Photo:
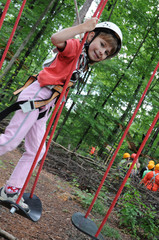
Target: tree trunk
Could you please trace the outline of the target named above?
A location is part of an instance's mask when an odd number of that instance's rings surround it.
[[[108,0],[108,12],[110,8],[111,10],[111,13],[109,15],[108,19],[106,20],[109,21],[110,21],[113,11],[116,5],[118,0],[117,0],[113,3],[115,4],[111,4]],[[113,9],[111,9],[111,8],[112,8]]]
[[[154,150],[153,154],[156,154],[157,149],[158,151],[159,145],[159,140],[158,143],[157,143],[155,148],[152,150]]]
[[[158,127],[155,132],[151,139],[149,145],[148,143],[148,148],[151,149],[154,143],[154,142],[156,139],[159,133],[159,127]]]
[[[88,11],[93,1],[94,0],[86,0],[85,3],[84,3],[82,8],[79,13],[80,21],[82,22],[84,18],[86,15],[86,14]],[[76,19],[73,25],[74,26],[78,24],[78,17],[76,17]]]

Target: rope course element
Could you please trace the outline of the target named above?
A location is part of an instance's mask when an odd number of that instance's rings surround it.
[[[11,0],[7,0],[7,2],[3,11],[2,15],[0,19],[0,30],[2,26],[4,20],[9,7]]]
[[[95,202],[104,183],[110,169],[121,146],[124,140],[133,121],[136,115],[145,96],[156,73],[158,68],[159,68],[159,62],[158,62],[150,79],[136,108],[129,122],[125,131],[111,160],[105,173],[98,188],[85,216],[83,214],[79,213],[75,213],[72,217],[73,224],[80,230],[87,234],[95,239],[103,239],[100,233],[109,216],[115,205],[127,181],[136,162],[149,137],[149,136],[153,129],[156,123],[159,118],[159,112],[158,112],[145,137],[137,153],[135,158],[124,179],[112,203],[101,224],[96,232],[95,233],[95,228],[96,228],[93,222],[92,223],[88,217],[88,216],[92,209]]]
[[[25,5],[26,4],[26,0],[23,0],[23,3],[22,4],[18,15],[14,26],[12,32],[8,41],[5,49],[0,62],[0,70],[2,66],[6,56],[11,43],[17,27],[21,16]]]
[[[85,216],[87,218],[90,212],[91,211],[94,204],[103,185],[106,178],[112,165],[119,150],[125,138],[132,123],[137,113],[144,98],[147,92],[154,77],[156,73],[158,68],[159,68],[159,62],[158,62],[150,79],[139,102],[132,116],[132,117],[129,122],[121,139],[113,156],[104,175],[100,185],[90,206]]]
[[[99,227],[99,228],[95,236],[95,237],[99,237],[98,236],[107,220],[117,201],[127,181],[127,180],[129,177],[134,166],[137,161],[138,158],[146,143],[156,123],[159,118],[159,110],[153,121],[143,141],[136,155],[135,159],[134,159],[132,164],[127,173],[118,191],[109,209],[100,226]]]

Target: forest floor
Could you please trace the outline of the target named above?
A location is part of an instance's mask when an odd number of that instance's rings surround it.
[[[75,193],[77,189],[63,179],[56,175],[48,172],[47,169],[43,169],[40,175],[39,180],[37,186],[35,190],[35,194],[39,197],[42,203],[43,208],[42,215],[39,221],[33,222],[28,219],[21,216],[17,214],[11,214],[7,208],[0,206],[0,229],[5,231],[11,235],[11,239],[9,236],[8,238],[1,235],[0,239],[8,239],[31,240],[35,239],[40,240],[87,240],[92,239],[81,232],[74,227],[71,221],[72,215],[77,212],[86,213],[86,209],[83,209]],[[3,186],[5,182],[9,176],[12,172],[17,162],[21,155],[19,149],[18,149],[4,155],[0,157],[0,186]],[[115,214],[112,211],[110,218],[108,219],[108,223],[113,229],[117,229],[119,232],[122,240],[130,240],[132,239],[129,235],[125,234],[123,230],[119,228],[118,220]],[[97,221],[101,223],[104,217],[90,213],[89,218],[93,219],[93,221]],[[26,192],[30,192],[32,186],[34,181],[34,173],[27,187]],[[109,237],[105,237],[105,239],[116,239]]]

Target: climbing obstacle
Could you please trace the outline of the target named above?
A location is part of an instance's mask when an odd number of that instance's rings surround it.
[[[30,193],[24,193],[23,196],[25,202],[29,207],[29,211],[27,211],[21,207],[21,206],[16,203],[12,203],[14,202],[8,200],[4,201],[1,201],[0,199],[0,204],[5,207],[11,210],[9,211],[12,213],[14,213],[16,210],[16,213],[28,219],[33,221],[34,222],[38,221],[40,219],[42,212],[42,205],[40,199],[35,195],[34,194],[32,198],[30,198]]]
[[[159,67],[159,62],[158,62],[150,79],[141,98],[127,127],[125,131],[111,160],[106,171],[98,188],[93,200],[88,209],[87,213],[84,215],[81,213],[74,213],[72,217],[72,222],[79,230],[92,237],[92,239],[96,239],[100,240],[102,236],[100,234],[101,231],[108,218],[116,203],[130,175],[133,168],[136,163],[138,158],[142,151],[154,127],[159,118],[159,110],[155,117],[143,141],[134,159],[132,164],[127,173],[115,197],[103,220],[95,234],[95,231],[96,227],[91,219],[87,220],[88,216],[90,213],[98,196],[101,189],[104,183],[110,169],[121,146],[124,140],[133,121],[145,96],[154,77]]]
[[[93,239],[95,239],[104,240],[104,239],[101,233],[98,236],[98,238],[95,237],[95,235],[98,229],[96,225],[91,219],[87,218],[85,218],[85,215],[79,212],[72,214],[72,222],[75,227],[82,232],[89,236]]]

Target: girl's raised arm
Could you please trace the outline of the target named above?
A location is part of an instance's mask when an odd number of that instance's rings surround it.
[[[94,30],[95,27],[98,21],[98,18],[95,17],[87,20],[83,23],[75,26],[64,29],[59,32],[56,33],[51,36],[51,40],[53,44],[54,45],[58,48],[62,48],[61,49],[65,47],[66,41],[67,40],[75,37],[76,35],[87,32]]]

